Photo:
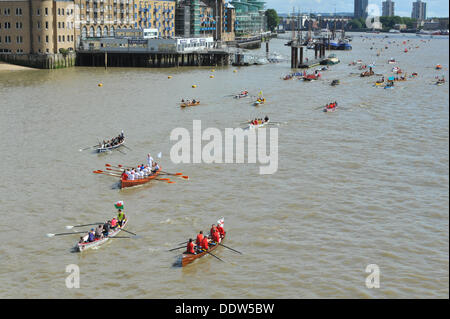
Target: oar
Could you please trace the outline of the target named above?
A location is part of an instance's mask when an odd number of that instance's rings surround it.
[[[169,252],[172,251],[183,248],[186,248],[186,246],[182,246],[168,250]]]
[[[122,151],[118,148],[116,148],[116,150],[125,155],[126,155],[126,153]]]
[[[225,261],[221,259],[208,251],[204,251],[207,253],[211,255],[221,261],[223,262]]]
[[[223,243],[217,243],[220,245],[231,250],[240,254],[242,254],[242,253],[236,250],[222,244]]]
[[[100,170],[96,171],[92,171],[94,172],[92,173],[103,174],[110,176],[121,177],[121,175],[108,173],[104,172]]]
[[[116,238],[133,238],[129,236],[116,236],[112,237],[106,237],[111,239]]]
[[[81,149],[79,149],[80,152],[85,150],[99,146],[100,145],[93,145],[95,146],[88,147]]]
[[[107,167],[106,170],[118,172],[123,172],[123,170],[120,170]]]
[[[130,150],[131,151],[133,150],[124,144],[122,146]]]
[[[88,231],[79,231],[81,232],[77,232],[63,233],[59,233],[57,234],[49,233],[45,235],[50,238],[51,237],[66,235],[70,235],[79,233],[83,233],[87,234]]]
[[[176,173],[176,174],[165,172],[162,171],[163,174],[158,174],[161,175],[167,175],[179,177],[186,179],[189,179],[189,176],[183,175],[181,174],[183,173]]]
[[[70,229],[78,227],[82,227],[87,226],[98,225],[103,224],[105,223],[91,223],[93,224],[88,224],[80,225],[70,226],[72,225],[65,226],[66,229]]]
[[[135,233],[128,231],[124,229],[122,229],[120,230],[131,234],[135,236],[137,236]]]

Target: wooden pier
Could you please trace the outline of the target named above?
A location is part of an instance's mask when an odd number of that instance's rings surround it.
[[[160,68],[194,66],[226,66],[230,64],[230,56],[228,52],[215,50],[206,52],[172,53],[152,53],[106,52],[84,51],[77,51],[76,66],[109,67],[137,67]]]
[[[319,43],[315,43],[314,48],[315,55],[314,59],[310,59],[304,58],[304,51],[306,47],[300,44],[296,41],[291,42],[291,68],[295,69],[298,68],[309,68],[317,66],[325,59],[326,51],[325,38]]]

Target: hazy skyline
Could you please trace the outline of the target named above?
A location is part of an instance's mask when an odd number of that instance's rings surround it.
[[[294,6],[296,11],[299,9],[303,12],[326,12],[333,13],[336,8],[336,12],[353,12],[354,4],[354,0],[266,0],[266,8],[274,8],[280,13],[288,13],[292,12]],[[427,3],[427,17],[449,17],[449,5],[448,0],[421,0]],[[417,0],[393,0],[395,3],[395,15],[410,17],[412,10],[412,3]],[[381,13],[382,3],[385,0],[369,0],[369,4],[374,4],[379,6]]]

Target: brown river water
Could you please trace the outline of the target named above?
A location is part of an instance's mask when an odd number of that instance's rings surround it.
[[[353,34],[353,51],[347,52],[335,51],[341,63],[324,72],[321,80],[315,82],[283,81],[281,77],[291,72],[286,40],[272,39],[270,49],[288,57],[284,63],[243,67],[166,69],[90,68],[0,72],[0,134],[2,138],[1,161],[0,203],[3,217],[0,227],[0,298],[449,298],[449,85],[433,85],[435,76],[445,75],[448,81],[449,53],[448,38],[381,35]],[[193,120],[201,120],[203,129],[213,127],[221,130],[243,126],[240,122],[265,115],[282,124],[273,128],[278,128],[278,170],[272,175],[259,175],[259,164],[174,164],[169,154],[175,142],[168,139],[173,128],[192,130]],[[45,234],[69,232],[64,226],[104,221],[117,214],[113,203],[123,199],[129,220],[127,229],[139,235],[135,238],[111,240],[98,249],[76,254],[70,251],[79,238],[78,234],[48,238]],[[117,178],[93,173],[96,169],[105,169],[105,163],[131,165],[145,163],[147,152],[164,155],[158,161],[166,171],[184,173],[190,180],[175,179],[173,184],[157,181],[138,188],[121,190],[117,188]],[[201,230],[207,231],[221,216],[225,216],[226,245],[240,251],[242,256],[221,246],[214,252],[223,262],[207,255],[184,268],[173,266],[182,250],[167,252]],[[407,73],[418,72],[417,78],[397,83],[393,90],[372,86],[379,77],[359,78],[357,67],[348,65],[353,59],[375,64],[375,72],[391,75],[392,66],[386,62],[393,56]],[[96,144],[98,140],[118,135],[122,129],[125,133],[128,149],[105,154],[79,150]],[[237,100],[229,96],[244,89],[256,96],[262,89],[267,103],[255,108],[249,98]],[[79,266],[80,288],[66,288],[66,267],[72,264]],[[379,288],[366,288],[366,270],[371,263],[379,267]],[[178,105],[181,98],[201,99],[201,106],[182,109]],[[336,99],[341,109],[333,113],[323,113],[320,107]],[[330,87],[332,79],[340,79],[340,86]],[[251,53],[264,55],[264,47]],[[443,64],[443,70],[434,70],[435,64]],[[386,45],[378,57],[375,53]]]

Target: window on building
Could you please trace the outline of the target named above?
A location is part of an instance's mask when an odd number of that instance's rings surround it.
[[[45,28],[48,29],[49,24],[47,20],[45,23]]]
[[[89,30],[89,37],[94,37],[94,28],[91,26]]]
[[[5,22],[4,25],[5,30],[6,29],[10,29],[11,27],[11,26],[10,22]]]
[[[9,36],[5,36],[5,43],[11,43],[11,37]]]
[[[48,8],[45,8],[45,14],[47,17],[48,13]]]
[[[22,29],[23,25],[22,22],[16,22],[16,29]]]
[[[82,40],[86,39],[87,33],[87,29],[85,25],[82,29],[81,34],[81,38]]]
[[[21,16],[22,14],[22,8],[16,8],[15,13],[16,11],[16,16]]]
[[[5,8],[4,11],[4,15],[9,16],[10,14],[10,8]]]
[[[38,16],[40,16],[41,12],[40,13],[40,9],[37,9],[36,14]]]
[[[39,35],[38,37],[38,43],[42,42],[41,41],[41,37]]]
[[[49,37],[50,36],[46,35],[46,43],[50,42],[49,41]]]
[[[23,37],[21,36],[16,36],[16,43],[22,43],[23,41]]]
[[[65,36],[63,34],[62,38],[62,42],[65,42]]]
[[[41,29],[41,23],[39,20],[37,23],[37,28],[40,29]],[[16,24],[17,26],[17,23]]]

